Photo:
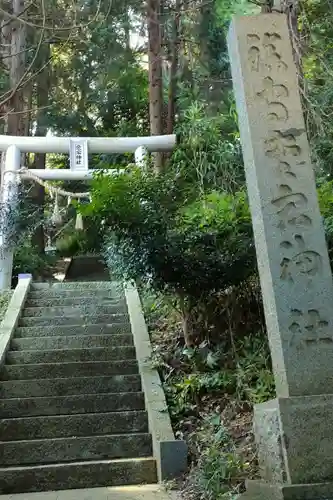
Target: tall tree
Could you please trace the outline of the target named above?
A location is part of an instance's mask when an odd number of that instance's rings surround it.
[[[166,131],[167,134],[172,134],[174,131],[176,110],[177,88],[177,77],[179,61],[180,39],[180,26],[181,4],[181,0],[176,0],[174,10],[174,19],[172,25],[172,32],[170,54],[169,76],[168,95],[168,111]]]
[[[163,122],[162,118],[163,108],[163,91],[162,68],[161,38],[160,17],[160,4],[161,0],[147,0],[147,18],[148,40],[148,55],[149,77],[149,99],[150,121],[150,127],[151,135],[161,135],[163,132]],[[161,171],[163,166],[163,156],[160,152],[154,155],[154,164],[156,171]]]
[[[24,81],[26,66],[26,53],[27,31],[27,26],[24,20],[26,14],[25,9],[25,0],[12,0],[12,16],[7,18],[10,28],[11,39],[10,48],[10,65],[9,74],[10,90],[7,105],[7,134],[12,135],[24,135],[26,128],[25,122],[26,118],[25,116]]]
[[[50,47],[48,43],[46,43],[41,48],[39,55],[39,72],[36,81],[36,105],[37,109],[36,114],[36,123],[35,136],[41,137],[46,136],[48,128],[47,117],[47,109],[49,100],[49,96],[51,76],[51,68],[49,64],[50,54]],[[32,237],[32,242],[40,254],[44,254],[45,248],[45,241],[43,224],[40,224],[36,229]],[[43,212],[45,199],[45,191],[43,187],[38,184],[34,185],[34,203],[37,205],[39,212]],[[37,169],[45,169],[46,155],[45,153],[39,153],[35,155],[33,167]]]

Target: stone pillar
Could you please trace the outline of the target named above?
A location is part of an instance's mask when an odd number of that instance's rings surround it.
[[[245,498],[260,500],[313,500],[322,499],[333,500],[333,332],[333,283],[323,227],[317,197],[314,177],[298,88],[296,69],[293,59],[286,18],[284,14],[262,14],[257,16],[237,17],[231,23],[228,42],[251,212],[266,321],[278,399],[255,407],[255,429],[262,481],[249,481]]]

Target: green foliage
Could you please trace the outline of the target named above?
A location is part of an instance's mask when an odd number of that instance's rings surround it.
[[[70,257],[81,254],[85,253],[85,243],[86,241],[85,234],[80,231],[76,231],[70,234],[63,236],[57,240],[56,245],[56,249],[59,256],[66,257]]]
[[[329,0],[303,0],[299,15],[300,44],[304,77],[304,86],[301,93],[303,98],[307,130],[310,141],[312,155],[315,165],[317,175],[326,179],[332,179],[332,148],[333,132],[331,116],[333,105],[333,89],[331,76],[333,68],[333,53],[332,46],[333,24],[333,11]]]
[[[183,205],[192,193],[187,193],[185,180],[180,176],[175,176],[173,172],[157,176],[136,169],[130,172],[113,177],[98,176],[92,188],[92,204],[83,210],[85,214],[100,218],[109,233],[107,241],[109,256],[117,271],[126,279],[148,280],[156,289],[167,290],[195,297],[242,280],[254,269],[254,255],[250,218],[243,193],[234,196],[213,192],[193,202]]]
[[[173,377],[164,387],[168,403],[169,410],[172,418],[175,424],[179,422],[181,418],[196,411],[200,400],[204,395],[211,394],[219,394],[227,392],[232,392],[232,380],[227,372],[222,371],[203,373],[202,372],[196,373],[193,367],[194,372],[189,374],[181,375],[178,377]]]
[[[2,291],[0,294],[0,321],[2,321],[7,310],[8,305],[10,301],[12,295],[12,291],[10,290],[6,291]]]
[[[11,247],[18,246],[26,241],[37,227],[42,223],[43,217],[38,208],[29,198],[29,189],[24,185],[20,185],[18,191],[15,202],[9,205],[7,204],[0,203],[0,230],[4,233],[6,244]]]
[[[248,465],[239,453],[233,441],[226,428],[222,424],[219,414],[212,414],[205,420],[201,429],[196,438],[197,442],[203,447],[198,462],[192,470],[188,479],[191,489],[195,494],[195,498],[204,498],[208,500],[237,500],[239,491],[239,485],[242,481],[247,469]]]
[[[264,331],[260,331],[256,334],[244,334],[236,329],[237,323],[233,326],[233,317],[242,314],[240,309],[236,309],[231,302],[230,321],[228,325],[218,324],[217,328],[219,333],[215,343],[207,339],[196,346],[190,348],[183,345],[179,337],[180,323],[172,303],[164,296],[154,295],[151,290],[142,289],[141,293],[146,318],[155,347],[153,361],[154,365],[160,372],[164,385],[172,418],[177,428],[183,419],[194,413],[200,414],[205,404],[205,398],[213,396],[222,399],[227,395],[231,396],[240,404],[247,404],[251,405],[263,402],[274,397],[275,389],[271,366],[267,337]],[[216,321],[215,317],[207,319],[206,328],[210,326],[209,321]],[[224,308],[224,315],[230,313]],[[240,323],[238,329],[245,329]],[[229,331],[224,333],[224,328]]]
[[[259,332],[259,334],[246,337],[242,340],[238,342],[237,350],[236,367],[234,374],[234,383],[235,385],[233,393],[239,401],[246,401],[252,404],[259,404],[275,397],[275,386],[274,379],[271,368],[269,350],[267,339],[265,332]]]
[[[95,223],[94,219],[83,220],[83,230],[78,230],[74,229],[74,219],[73,224],[69,225],[59,236],[56,241],[57,255],[65,257],[69,257],[77,255],[100,253],[102,243],[99,226]]]
[[[185,107],[182,118],[178,124],[177,131],[181,138],[181,142],[172,155],[171,162],[176,171],[181,171],[184,176],[198,187],[201,193],[209,188],[232,192],[239,189],[244,183],[244,172],[240,145],[234,108],[230,104],[226,113],[209,116],[207,103],[200,101],[193,101],[190,95],[185,93],[181,98],[181,104]]]
[[[40,275],[49,268],[50,262],[49,258],[45,256],[41,256],[38,252],[37,249],[32,246],[30,239],[27,239],[15,248],[14,256],[13,269],[13,279],[16,279],[19,273],[25,273],[32,274],[34,278],[38,277]]]
[[[333,261],[333,181],[323,181],[320,185],[317,191],[318,195],[319,205],[324,224],[329,253],[332,265]]]
[[[193,203],[184,207],[180,211],[178,222],[180,229],[185,231],[199,229],[204,232],[220,232],[222,227],[226,236],[236,234],[251,234],[251,218],[245,192],[239,192],[234,195],[220,193],[216,191],[212,191]]]
[[[177,436],[185,438],[189,446],[192,462],[191,470],[185,484],[184,496],[198,500],[204,499],[235,500],[244,487],[244,479],[256,472],[252,462],[254,451],[250,445],[252,424],[249,411],[253,404],[261,403],[275,397],[275,391],[266,334],[261,331],[256,334],[242,336],[240,331],[231,331],[233,342],[226,343],[221,324],[220,329],[219,343],[214,345],[208,341],[203,342],[198,346],[191,348],[184,347],[177,334],[179,327],[173,307],[165,297],[154,296],[150,290],[144,289],[142,293],[144,310],[154,348],[153,363],[160,373],[166,395],[171,417]],[[231,425],[236,416],[235,433]],[[232,310],[233,314],[238,315],[240,310]]]
[[[126,280],[137,280],[148,283],[156,290],[177,295],[184,320],[184,333],[186,342],[189,346],[197,336],[190,317],[194,308],[212,294],[243,281],[254,271],[255,265],[251,221],[244,193],[229,194],[213,191],[198,197],[193,187],[182,174],[177,174],[171,169],[167,172],[157,176],[148,170],[134,169],[125,173],[114,176],[97,175],[92,187],[92,204],[81,209],[86,216],[93,217],[96,224],[102,225],[106,236],[106,257],[114,275]]]
[[[208,347],[205,343],[193,350],[183,349],[179,357],[184,373],[179,373],[170,377],[162,376],[166,380],[165,389],[171,414],[175,422],[179,422],[180,417],[190,414],[201,406],[200,402],[205,395],[231,394],[238,402],[253,404],[262,403],[275,396],[275,386],[270,364],[269,350],[263,333],[249,337],[245,337],[239,344],[235,353],[216,350]],[[164,372],[165,368],[165,361],[162,354],[155,358],[155,366]],[[234,356],[233,362],[230,364],[230,356]],[[204,360],[202,356],[204,352]]]
[[[53,46],[53,78],[55,82],[50,93],[52,106],[47,113],[49,124],[57,133],[75,136],[129,136],[145,135],[148,130],[148,81],[147,74],[130,43],[130,37],[134,30],[138,30],[141,19],[137,19],[138,2],[134,0],[125,3],[116,0],[111,3],[105,2],[98,7],[99,15],[94,18],[97,5],[93,2],[85,3],[80,10],[80,20],[84,22],[90,20],[80,37],[70,44]],[[112,163],[118,162],[123,155],[110,155],[102,160]]]

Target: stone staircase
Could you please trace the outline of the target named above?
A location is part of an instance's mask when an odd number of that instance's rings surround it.
[[[1,371],[0,395],[0,493],[11,493],[147,483],[157,482],[155,459],[152,455],[152,439],[148,429],[148,421],[134,344],[123,290],[116,283],[106,282],[73,283],[32,283],[20,320],[11,341],[4,366]]]

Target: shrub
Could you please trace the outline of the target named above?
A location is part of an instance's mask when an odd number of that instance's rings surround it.
[[[245,460],[240,451],[235,444],[227,429],[222,424],[220,414],[211,413],[205,419],[201,427],[192,437],[194,441],[193,445],[199,448],[199,456],[198,461],[194,464],[187,480],[186,489],[186,493],[190,493],[192,498],[196,499],[215,500],[236,500],[242,486],[247,469],[249,465]]]
[[[1,291],[0,294],[0,320],[1,322],[5,314],[10,300],[12,295],[12,291],[8,290],[9,291]]]
[[[58,255],[65,257],[71,257],[77,255],[81,255],[93,253],[100,253],[101,249],[101,238],[98,224],[95,224],[93,220],[85,220],[83,230],[76,230],[72,227],[63,232],[56,242],[56,247]]]
[[[196,340],[194,322],[191,316],[198,303],[205,301],[207,296],[244,280],[255,270],[254,249],[250,216],[244,193],[230,194],[211,192],[198,198],[187,186],[186,181],[182,176],[171,172],[157,176],[152,173],[136,169],[115,177],[98,175],[93,184],[91,205],[83,208],[83,212],[103,224],[106,237],[106,257],[110,264],[113,273],[126,280],[139,280],[150,284],[154,289],[176,296],[183,320],[184,335],[187,344],[192,345]]]
[[[85,237],[84,233],[78,232],[75,231],[71,234],[64,235],[56,241],[56,249],[59,256],[65,257],[69,257],[77,255],[81,253],[81,250],[84,245],[85,241]]]
[[[26,273],[31,274],[35,278],[39,276],[45,272],[49,267],[51,258],[45,256],[41,256],[37,249],[31,245],[29,237],[25,241],[15,248],[14,254],[13,267],[13,284],[17,283],[17,277],[19,273]]]

